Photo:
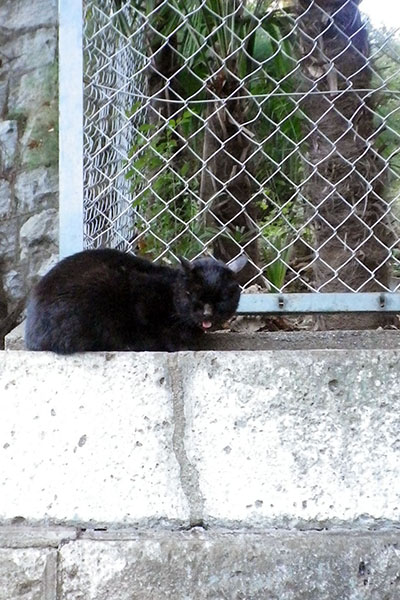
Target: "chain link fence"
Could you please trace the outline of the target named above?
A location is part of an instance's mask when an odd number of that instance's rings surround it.
[[[111,246],[172,264],[181,255],[191,259],[206,253],[228,262],[244,252],[250,260],[241,275],[243,288],[256,284],[259,290],[278,293],[339,292],[394,292],[399,290],[399,228],[400,38],[396,30],[375,29],[362,14],[358,0],[298,0],[294,2],[250,0],[84,0],[84,230],[86,247]]]

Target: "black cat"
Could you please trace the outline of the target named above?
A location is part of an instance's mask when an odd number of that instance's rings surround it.
[[[176,351],[191,348],[200,334],[215,325],[220,325],[235,313],[240,298],[240,289],[234,275],[247,263],[245,257],[241,256],[228,266],[211,258],[200,258],[191,263],[182,258],[179,269],[156,265],[144,259],[112,249],[100,249],[83,251],[62,260],[43,277],[34,289],[28,302],[25,340],[28,350],[48,350],[63,354],[84,351],[112,351],[123,350],[146,351]]]

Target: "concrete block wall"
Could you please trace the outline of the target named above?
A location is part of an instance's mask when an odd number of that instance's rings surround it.
[[[251,352],[103,353],[59,357],[49,353],[0,352],[0,393],[3,409],[0,431],[2,485],[0,511],[0,598],[120,600],[143,599],[265,599],[394,600],[400,598],[400,412],[399,349],[285,350]]]

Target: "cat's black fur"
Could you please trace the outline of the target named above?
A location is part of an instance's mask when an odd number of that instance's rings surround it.
[[[138,257],[110,249],[84,251],[62,260],[42,278],[33,291],[28,303],[25,339],[27,348],[31,350],[48,350],[63,354],[84,351],[114,351],[119,350],[150,351],[175,351],[191,348],[205,329],[223,323],[235,313],[241,292],[234,276],[246,261],[241,257],[229,267],[211,258],[200,258],[191,263],[183,259],[180,268],[160,266]]]

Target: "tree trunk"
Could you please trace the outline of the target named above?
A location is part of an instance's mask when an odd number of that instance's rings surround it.
[[[388,205],[382,197],[387,173],[385,163],[372,144],[375,130],[373,120],[373,106],[370,93],[372,75],[368,58],[369,50],[367,30],[362,25],[358,5],[360,0],[298,0],[298,37],[302,59],[303,78],[310,93],[306,95],[300,107],[306,116],[308,150],[306,154],[309,175],[303,191],[313,223],[315,247],[319,257],[314,264],[314,282],[317,290],[323,292],[356,292],[389,291],[389,261],[391,253],[392,235],[387,225]],[[318,319],[322,328],[357,329],[374,328],[391,322],[392,318],[381,313],[355,316],[331,316]]]

